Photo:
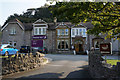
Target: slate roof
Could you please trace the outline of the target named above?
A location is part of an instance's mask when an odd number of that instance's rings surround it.
[[[56,29],[56,25],[57,26],[62,23],[62,22],[57,22],[56,24],[54,23],[48,23],[48,30],[55,30]],[[69,22],[63,22],[63,23],[69,27],[70,27],[70,28],[74,25]]]
[[[81,22],[81,23],[76,26],[76,25],[71,26],[74,27],[79,27],[79,26],[83,27],[87,27],[87,29],[92,29],[94,27],[90,22],[86,22],[86,23]]]
[[[23,27],[25,31],[31,31],[33,28],[32,23],[23,23],[19,20],[18,19],[14,19],[12,20],[11,20],[7,23],[17,23],[17,22]],[[2,29],[4,27],[3,25]]]
[[[23,23],[17,19],[13,19],[15,20],[11,20],[7,23],[17,23],[18,22],[25,30],[26,31],[31,31],[33,29],[33,25],[32,24],[34,23]],[[52,22],[53,23],[47,23],[48,25],[48,30],[55,30],[56,29],[56,25],[57,26],[62,23],[62,22],[57,22],[56,24]],[[86,23],[81,22],[80,25],[81,26],[84,26],[88,28],[86,29],[90,29],[94,27],[93,26],[90,22],[86,22]],[[63,22],[63,23],[69,27],[69,28],[74,27],[76,26],[70,22]],[[81,25],[81,24],[82,24],[83,25]],[[79,26],[79,25],[78,24],[78,26]],[[3,27],[4,27],[4,26],[3,25]]]
[[[55,30],[56,25],[53,23],[48,23],[48,30]]]
[[[33,27],[32,23],[23,23],[25,30],[26,31],[32,31]]]

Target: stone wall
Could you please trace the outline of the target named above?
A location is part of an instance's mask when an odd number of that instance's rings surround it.
[[[102,58],[101,59],[101,55],[97,54],[93,54],[93,53],[92,51],[89,55],[89,67],[90,73],[93,78],[106,78],[106,80],[112,80],[114,78],[118,78],[116,79],[120,78],[120,63],[118,62],[116,66],[112,66],[104,62]]]
[[[24,35],[24,30],[21,29],[20,25],[19,25],[16,23],[9,23],[6,28],[2,31],[2,44],[8,44],[9,42],[13,42],[11,43],[16,42],[16,48],[20,49],[21,46],[25,44],[24,40],[25,38],[24,37],[25,33]],[[10,35],[11,31],[12,28],[16,30],[16,34],[11,34]]]
[[[44,58],[44,54],[42,54],[38,52],[37,51],[36,55],[32,55],[32,53],[24,55],[24,54],[15,55],[15,57],[11,57],[5,58],[2,59],[2,75],[4,75],[14,73],[16,72],[29,70],[37,67],[40,67],[41,65],[42,64],[46,61],[48,60]]]
[[[46,46],[48,50],[49,53],[55,52],[56,50],[56,34],[55,30],[48,30],[47,35]]]

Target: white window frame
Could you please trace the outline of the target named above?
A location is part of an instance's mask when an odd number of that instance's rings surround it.
[[[86,29],[83,29],[83,36],[86,36]]]
[[[43,29],[42,32],[43,35],[46,35],[46,28],[41,28]]]
[[[65,29],[65,35],[68,35],[69,30],[67,29]]]
[[[76,29],[76,35],[79,35],[79,31],[80,30]]]
[[[79,29],[79,35],[82,36],[82,29]]]
[[[42,31],[40,27],[39,30],[39,34],[42,34]]]
[[[75,36],[75,29],[72,29],[72,35]]]
[[[46,27],[34,27],[34,35],[46,35]],[[40,32],[40,30],[41,30],[41,31]],[[43,30],[44,30],[44,31],[43,32]],[[36,31],[37,31],[37,32],[36,33]]]
[[[38,29],[39,28],[34,28],[34,35],[38,35],[38,31],[39,33]]]
[[[16,41],[10,41],[7,43],[14,47],[16,47],[17,43]],[[15,44],[16,44],[16,45],[15,46]]]

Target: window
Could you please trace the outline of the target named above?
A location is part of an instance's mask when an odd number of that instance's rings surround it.
[[[65,29],[65,35],[68,35],[68,29]]]
[[[43,34],[41,32],[41,28],[39,28],[39,34]]]
[[[80,35],[78,33],[78,29],[76,29],[76,35]]]
[[[61,35],[64,35],[64,29],[61,29]]]
[[[46,33],[46,28],[43,28],[43,35],[47,34]]]
[[[76,30],[72,29],[72,35],[75,35],[75,31]]]
[[[14,28],[10,29],[10,34],[16,34],[16,30],[17,29]]]
[[[60,35],[60,29],[57,29],[57,34]]]
[[[65,41],[65,48],[68,49],[68,41]]]
[[[9,41],[9,44],[12,45],[12,41]]]
[[[36,36],[38,33],[38,28],[35,28],[34,32]]]
[[[60,49],[60,41],[58,41],[58,45],[57,43],[58,46],[58,49]]]
[[[87,30],[83,29],[83,36],[86,36],[86,31]]]
[[[64,49],[64,41],[62,41],[61,44],[61,49]]]
[[[16,41],[11,42],[13,41],[9,41],[10,46],[16,47]]]
[[[79,29],[79,35],[82,36],[82,29]]]
[[[16,42],[13,42],[13,47],[16,47]]]
[[[46,35],[46,28],[41,28],[37,27],[39,28],[35,27],[34,30],[34,35]]]
[[[63,41],[58,40],[57,43],[57,48],[60,50],[68,50],[69,46],[68,48],[68,40],[61,40]]]

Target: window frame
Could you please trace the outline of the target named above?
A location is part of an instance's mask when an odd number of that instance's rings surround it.
[[[86,36],[86,29],[83,29],[83,36]]]
[[[65,35],[68,35],[69,31],[68,29],[65,29]]]
[[[60,50],[69,50],[69,41],[67,40],[57,40],[57,49]],[[64,41],[64,45],[63,43]]]
[[[35,27],[34,30],[34,35],[46,35],[46,28],[44,27]],[[43,30],[44,30],[44,31],[43,32]]]
[[[75,36],[75,29],[72,29],[72,35]],[[73,33],[74,33],[74,34],[73,35]]]
[[[8,34],[12,34],[12,35],[16,34],[16,28],[11,28],[10,31],[11,32]]]

